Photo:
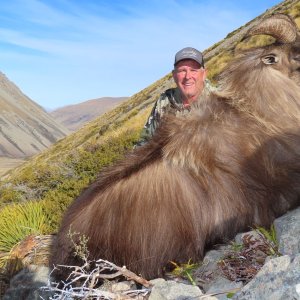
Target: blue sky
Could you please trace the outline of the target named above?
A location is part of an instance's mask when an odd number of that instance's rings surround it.
[[[188,0],[153,0],[149,1],[137,0],[16,0],[6,1],[2,0],[0,7],[0,70],[24,92],[31,99],[47,109],[51,109],[81,102],[91,99],[108,96],[131,96],[167,74],[172,68],[175,53],[183,47],[190,46],[203,50],[222,39],[229,33],[264,12],[269,8],[281,2],[277,0],[218,0],[214,1]]]

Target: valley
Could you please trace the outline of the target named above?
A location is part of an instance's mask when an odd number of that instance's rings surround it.
[[[4,157],[0,157],[0,177],[4,176],[8,171],[15,168],[19,166],[26,161],[24,160],[26,159],[14,158]]]

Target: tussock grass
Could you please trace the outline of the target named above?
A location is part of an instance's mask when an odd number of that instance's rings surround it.
[[[24,239],[26,237],[32,234],[36,235],[41,234],[45,234],[48,230],[48,222],[49,222],[41,204],[37,202],[27,202],[22,204],[15,204],[9,205],[3,208],[0,212],[0,253],[3,253],[0,257],[0,268],[3,268],[11,257],[11,249]]]

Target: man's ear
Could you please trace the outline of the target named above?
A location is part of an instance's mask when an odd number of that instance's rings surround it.
[[[177,80],[176,73],[175,69],[172,70],[172,75],[175,82],[177,85]]]

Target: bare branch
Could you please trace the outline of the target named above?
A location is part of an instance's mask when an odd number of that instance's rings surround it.
[[[119,300],[125,300],[134,299],[131,297],[139,296],[141,300],[149,294],[151,285],[148,281],[123,267],[117,266],[111,262],[100,259],[96,261],[85,261],[82,266],[72,266],[60,265],[54,268],[52,272],[57,269],[60,268],[66,269],[66,272],[70,272],[66,281],[57,282],[53,282],[49,279],[47,287],[42,287],[43,290],[52,292],[53,296],[48,299],[51,300],[70,300],[76,298],[76,299]],[[102,285],[98,284],[104,280],[117,278],[122,276],[134,281],[144,286],[144,289],[136,290],[129,290],[117,293],[115,293],[102,289]],[[90,270],[90,265],[95,266],[94,269]]]

